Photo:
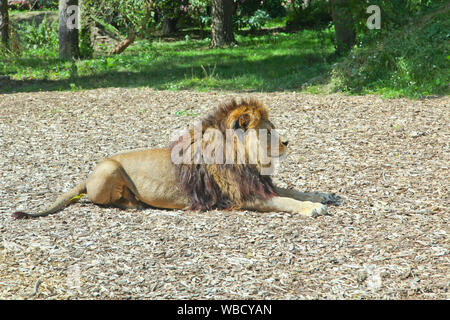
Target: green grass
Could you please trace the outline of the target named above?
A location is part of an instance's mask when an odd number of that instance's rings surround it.
[[[260,35],[236,35],[239,46],[220,49],[209,49],[209,39],[175,41],[171,42],[143,40],[137,42],[120,55],[95,57],[97,58],[66,62],[58,59],[57,42],[50,41],[44,45],[28,44],[20,54],[0,55],[0,74],[10,75],[9,86],[0,85],[0,92],[55,90],[73,90],[103,87],[149,87],[168,90],[189,89],[204,91],[213,89],[218,90],[270,91],[281,90],[298,90],[310,79],[330,72],[332,66],[326,59],[334,50],[329,34],[322,32],[322,38],[318,37],[316,31],[303,31],[298,33],[283,33]]]

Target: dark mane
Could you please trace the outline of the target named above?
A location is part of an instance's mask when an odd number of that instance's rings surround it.
[[[190,198],[190,210],[207,210],[216,209],[239,208],[246,202],[252,201],[258,199],[268,199],[277,195],[275,191],[270,176],[265,176],[261,175],[256,166],[247,164],[174,164],[176,168],[176,177],[181,188]],[[217,108],[214,112],[206,116],[201,122],[203,130],[207,128],[212,128],[219,129],[223,134],[227,128],[226,121],[231,112],[239,108],[249,108],[247,107],[259,108],[264,117],[267,117],[267,110],[263,107],[261,103],[255,100],[243,100],[240,104],[234,100]],[[170,151],[182,140],[180,139],[170,145]]]

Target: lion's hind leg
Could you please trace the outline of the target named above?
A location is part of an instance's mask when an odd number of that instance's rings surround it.
[[[102,205],[110,205],[125,209],[144,207],[144,204],[137,199],[138,195],[135,186],[119,162],[111,159],[106,159],[98,164],[88,179],[86,184],[88,199],[94,203]]]
[[[113,205],[122,209],[134,209],[138,208],[139,209],[147,207],[147,205],[142,202],[138,200],[134,194],[128,187],[124,186],[123,189],[121,198],[117,200],[112,203]]]

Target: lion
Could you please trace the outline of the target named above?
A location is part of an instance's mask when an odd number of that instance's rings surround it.
[[[15,212],[11,215],[16,219],[47,216],[56,213],[85,194],[92,203],[105,206],[112,206],[124,209],[152,208],[187,210],[249,210],[265,212],[286,212],[311,217],[328,214],[326,204],[336,202],[338,198],[335,194],[317,192],[307,193],[275,186],[269,174],[261,173],[286,153],[288,141],[283,141],[278,135],[274,138],[276,130],[269,118],[268,109],[260,102],[254,99],[244,99],[239,103],[234,100],[221,105],[197,124],[201,137],[196,137],[194,128],[181,135],[166,148],[158,148],[120,153],[100,161],[85,181],[58,197],[52,205],[44,211],[35,213]],[[227,143],[220,142],[221,138],[230,132],[235,133]],[[233,161],[210,161],[227,155]],[[249,161],[256,149],[261,156]],[[213,156],[208,158],[207,153],[212,151]],[[236,161],[240,154],[242,162]],[[179,161],[186,158],[191,161]],[[199,159],[192,161],[197,155]]]

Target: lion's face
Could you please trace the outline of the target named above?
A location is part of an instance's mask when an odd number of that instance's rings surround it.
[[[284,156],[287,150],[288,141],[282,139],[282,138],[271,121],[267,120],[261,120],[260,126],[258,131],[260,132],[259,140],[261,145],[261,139],[265,139],[265,144],[263,144],[267,146],[267,153],[268,157],[280,157]],[[274,149],[275,144],[278,149]]]
[[[252,164],[252,156],[258,158],[257,162],[261,168],[270,165],[271,159],[282,157],[286,153],[288,142],[282,139],[272,122],[268,118],[268,110],[259,103],[255,105],[245,105],[232,111],[228,118],[228,128],[240,133],[244,139],[246,158],[247,162]]]

